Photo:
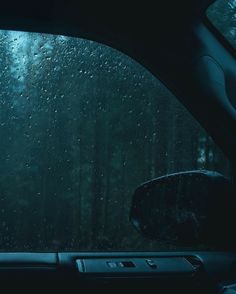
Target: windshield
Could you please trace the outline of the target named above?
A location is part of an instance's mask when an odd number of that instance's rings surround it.
[[[6,31],[0,31],[0,69],[1,73],[0,110],[0,134],[1,138],[0,151],[0,250],[5,251],[32,251],[127,250],[169,250],[176,249],[163,243],[145,240],[133,227],[128,219],[132,194],[137,186],[146,181],[165,174],[184,170],[201,169],[215,170],[227,175],[229,172],[228,161],[212,140],[165,86],[139,64],[127,56],[107,46],[83,39],[54,35]]]
[[[221,33],[233,46],[235,49],[236,47],[236,0],[217,0],[209,7],[207,11],[207,15],[209,19],[212,23]]]

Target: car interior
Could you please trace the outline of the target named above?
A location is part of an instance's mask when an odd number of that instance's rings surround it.
[[[236,38],[236,2],[216,0],[158,1],[154,4],[141,1],[134,4],[90,2],[71,0],[25,1],[2,2],[0,13],[0,58],[1,62],[0,113],[1,158],[0,179],[0,281],[11,290],[42,291],[49,289],[68,291],[137,291],[141,289],[158,293],[236,293],[236,241],[234,229],[236,212],[235,178],[236,174],[236,49],[214,24],[214,16],[219,22],[225,19],[220,10],[224,1],[232,11],[231,32],[233,43]],[[83,83],[78,80],[62,87],[63,76],[70,81],[75,75],[60,64],[71,64],[71,69],[76,71],[76,50],[97,62],[107,54],[110,63],[114,65],[114,72],[101,63],[102,72],[97,79],[97,85],[104,84],[101,88],[110,87],[109,78],[122,66],[122,84],[120,90],[129,101],[117,100],[114,86],[108,94],[101,94],[105,100],[96,97],[95,84]],[[168,112],[163,117],[167,126],[160,137],[166,145],[161,149],[155,148],[159,131],[151,135],[153,145],[141,140],[149,135],[149,131],[160,125],[154,120],[159,114],[154,103],[146,112],[147,101],[155,101],[154,86],[160,89],[159,82],[169,90],[160,90],[159,97],[173,94],[184,108],[211,139],[199,135],[196,142],[197,131],[186,129],[192,126],[186,114],[186,120],[171,114],[176,105],[163,102]],[[62,170],[65,184],[74,179],[87,181],[82,187],[84,198],[77,203],[71,195],[78,187],[64,189],[56,173]],[[61,160],[55,155],[61,148],[83,164],[82,175],[65,162],[63,168],[56,165]],[[146,134],[130,121],[133,110],[125,111],[134,104],[147,114]],[[178,126],[184,131],[179,133],[182,141],[196,147],[198,158],[191,166],[187,149],[179,145],[176,135]],[[147,71],[150,78],[149,82],[124,66],[122,56],[126,56],[136,64],[131,67]],[[100,206],[95,196],[104,192],[112,194],[114,204]],[[37,164],[30,166],[23,176],[22,166],[26,156],[33,158],[33,154],[38,154]],[[174,152],[178,167],[174,169],[169,155],[168,168],[160,168],[165,153],[167,158],[170,151]],[[86,147],[79,153],[81,143],[75,142],[75,131],[83,134],[82,141],[92,147]],[[25,195],[34,189],[34,184],[39,191],[29,206]],[[56,92],[59,107],[54,111],[48,101]],[[47,68],[52,60],[55,55],[54,70],[46,75],[39,64]],[[26,132],[26,118],[31,108],[35,108],[30,120],[34,122]],[[54,127],[54,132],[42,147],[32,146],[35,139],[39,145]],[[128,97],[130,89],[127,79],[132,80],[137,98]],[[89,93],[80,105],[76,95],[83,90]],[[76,121],[79,111],[83,108],[83,123],[77,127]],[[49,98],[39,92],[38,88],[53,89]],[[54,190],[67,196],[58,200],[51,194]],[[115,200],[117,195],[131,195],[128,201]],[[51,149],[51,136],[58,142],[59,149]],[[99,239],[95,233],[104,229],[107,238]],[[66,42],[70,45],[67,53],[60,57]],[[86,196],[96,209],[92,210],[86,206]],[[110,136],[113,155],[109,157],[108,140]],[[42,161],[51,164],[49,170],[45,171]],[[101,47],[93,47],[95,43],[108,48],[102,54]],[[80,217],[75,214],[81,204],[83,208]],[[100,67],[93,63],[90,71],[96,71]],[[129,143],[116,143],[128,136]],[[32,184],[22,183],[25,178],[32,179]],[[211,164],[213,158],[218,158],[219,165]],[[64,114],[64,108],[72,110],[73,114]],[[15,102],[7,109],[7,99]],[[110,49],[123,54],[115,57]],[[49,55],[44,60],[39,56],[45,52]],[[126,213],[124,218],[119,217],[119,211]],[[73,97],[74,101],[70,104],[66,97]],[[71,134],[67,136],[63,131],[71,129]],[[210,16],[206,14],[211,8],[215,9]],[[85,162],[92,152],[91,163]],[[73,237],[60,241],[66,234]],[[120,85],[119,76],[113,85]],[[31,149],[23,148],[27,141]],[[120,190],[109,188],[117,184]],[[120,223],[131,226],[127,230]],[[80,74],[89,74],[82,68]],[[108,120],[112,122],[111,126],[106,128]],[[146,84],[141,93],[142,81]],[[96,111],[105,108],[101,115]],[[6,91],[12,86],[11,95]],[[43,235],[46,241],[39,243]],[[108,222],[107,229],[101,226]],[[88,60],[81,61],[82,67]],[[146,175],[141,179],[140,172]],[[121,240],[122,232],[125,238]]]

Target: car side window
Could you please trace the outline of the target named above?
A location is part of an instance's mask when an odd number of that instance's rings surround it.
[[[36,251],[125,250],[173,250],[166,245],[149,242],[141,237],[131,225],[128,218],[132,193],[137,186],[146,181],[165,174],[186,170],[207,169],[229,175],[228,160],[211,138],[184,107],[159,80],[134,60],[120,52],[107,46],[88,40],[57,35],[7,31],[0,31],[0,69],[1,73],[0,88],[0,135],[2,139],[0,146],[0,250],[5,251]]]

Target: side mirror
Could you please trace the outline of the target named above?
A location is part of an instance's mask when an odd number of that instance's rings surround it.
[[[144,236],[151,239],[170,242],[174,244],[185,245],[195,245],[199,244],[216,248],[228,248],[234,245],[234,226],[235,202],[232,185],[229,179],[216,172],[208,171],[199,171],[197,170],[167,175],[150,181],[143,184],[137,188],[133,195],[130,213],[130,220],[136,229]]]

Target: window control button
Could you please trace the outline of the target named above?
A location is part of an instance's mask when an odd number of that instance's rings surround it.
[[[119,263],[121,267],[130,268],[136,267],[135,266],[135,264],[131,261],[123,261]]]
[[[107,265],[111,268],[116,268],[117,267],[117,263],[115,262],[107,262]]]
[[[149,266],[150,267],[153,269],[157,268],[157,266],[153,260],[149,259],[147,259],[146,262]]]

